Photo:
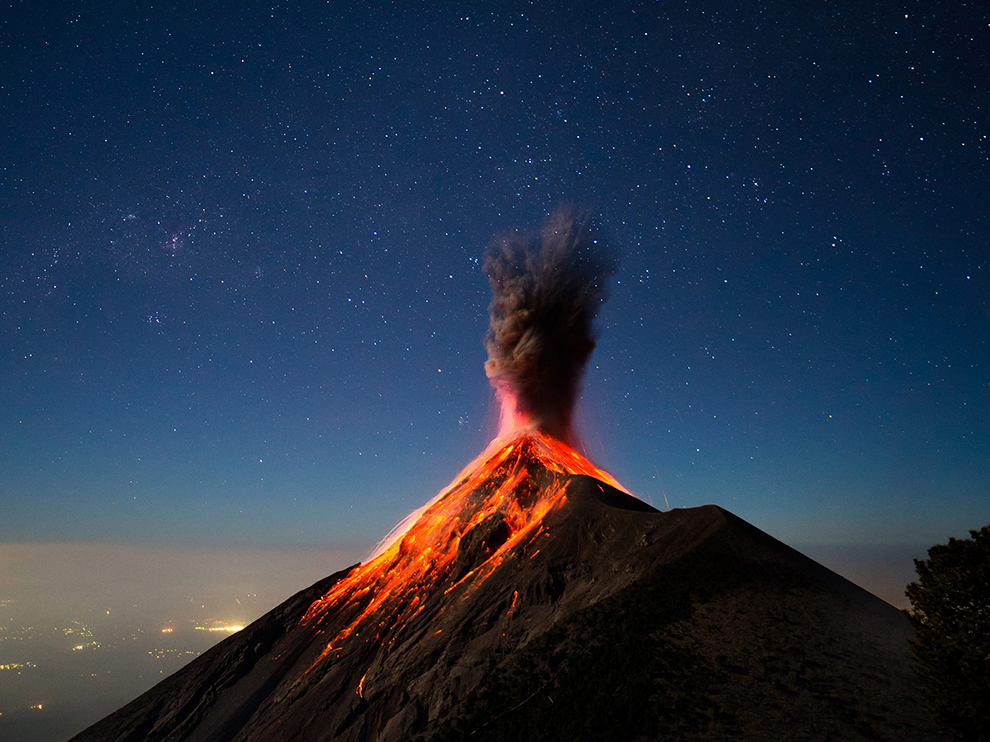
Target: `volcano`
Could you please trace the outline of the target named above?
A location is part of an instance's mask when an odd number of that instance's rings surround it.
[[[939,740],[925,712],[907,644],[911,631],[901,612],[717,506],[660,512],[627,493],[615,480],[561,441],[535,429],[497,440],[441,493],[416,514],[368,561],[328,577],[291,598],[133,701],[75,737],[74,742],[151,742],[481,740]]]

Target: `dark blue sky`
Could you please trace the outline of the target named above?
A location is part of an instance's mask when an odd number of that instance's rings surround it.
[[[663,508],[718,503],[789,543],[934,543],[984,525],[990,513],[990,230],[986,205],[990,199],[990,19],[982,5],[926,2],[584,3],[256,3],[13,2],[0,15],[0,541],[188,542],[368,545],[449,481],[495,432],[482,346],[489,294],[479,261],[494,234],[534,226],[564,202],[592,209],[622,255],[587,376],[581,416],[587,452],[633,491]]]

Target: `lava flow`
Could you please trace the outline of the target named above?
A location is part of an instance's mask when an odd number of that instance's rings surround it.
[[[328,618],[333,636],[316,663],[335,651],[352,635],[385,646],[390,646],[400,632],[434,597],[447,595],[456,589],[467,595],[501,563],[512,548],[528,537],[539,535],[543,516],[565,499],[567,482],[572,475],[588,475],[622,490],[611,475],[595,466],[571,447],[541,431],[531,429],[514,438],[498,438],[445,489],[409,520],[413,521],[368,562],[357,567],[310,607],[301,622],[314,624]]]

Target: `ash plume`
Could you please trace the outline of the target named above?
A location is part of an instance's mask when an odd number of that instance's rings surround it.
[[[493,295],[489,308],[490,326],[484,342],[488,355],[485,370],[502,406],[501,435],[519,427],[534,426],[563,441],[574,445],[572,418],[585,365],[596,345],[592,321],[607,298],[606,281],[618,268],[615,254],[594,231],[589,213],[567,208],[554,213],[536,234],[515,233],[497,239],[486,253],[482,269],[489,279]]]

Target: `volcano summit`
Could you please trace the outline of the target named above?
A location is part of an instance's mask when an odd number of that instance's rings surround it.
[[[75,737],[75,742],[267,742],[515,740],[933,740],[939,738],[924,710],[907,643],[911,630],[901,612],[716,506],[661,513],[628,493],[573,448],[572,410],[584,365],[594,347],[593,320],[604,298],[604,282],[614,269],[583,216],[554,216],[536,237],[514,235],[497,243],[485,263],[493,292],[486,369],[502,407],[500,436],[439,495],[407,519],[374,557],[302,591],[132,702]]]

